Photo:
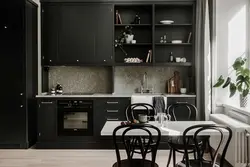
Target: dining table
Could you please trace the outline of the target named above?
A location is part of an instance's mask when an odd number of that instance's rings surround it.
[[[158,127],[161,132],[161,136],[182,136],[184,131],[189,127],[196,125],[216,125],[216,123],[212,121],[169,121],[161,125],[154,121],[151,121],[145,124],[148,124],[153,125],[157,127]],[[121,121],[107,121],[101,131],[101,136],[112,136],[115,128],[121,125]],[[142,136],[146,134],[145,131],[139,130],[140,129],[136,129],[131,131],[126,135],[137,136]],[[197,135],[218,135],[219,133],[218,131],[210,129],[211,130],[207,130],[203,131]],[[118,130],[116,134],[118,136],[122,136],[122,134],[125,129],[124,128],[119,130]],[[157,135],[157,131],[154,130],[149,128],[150,131],[152,135]],[[195,129],[190,131],[189,132],[187,135],[194,135],[194,134],[196,130]]]

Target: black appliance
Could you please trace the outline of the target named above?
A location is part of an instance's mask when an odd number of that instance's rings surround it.
[[[38,6],[33,1],[17,0],[10,1],[8,0],[2,0],[0,7],[0,51],[1,59],[0,63],[1,77],[5,79],[1,84],[1,94],[5,96],[1,98],[0,125],[0,148],[27,148],[36,143],[36,112],[37,106],[35,97],[38,91],[38,61],[37,28],[38,22],[37,17],[38,11],[37,13]]]
[[[61,136],[92,136],[93,134],[93,101],[89,100],[58,100],[58,135]]]

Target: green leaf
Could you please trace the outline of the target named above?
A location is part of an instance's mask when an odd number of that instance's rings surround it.
[[[249,93],[249,89],[247,89],[243,90],[243,94],[242,92],[243,97],[246,97]]]
[[[237,77],[236,82],[244,82],[244,78],[245,79],[243,75],[241,75]]]
[[[232,66],[233,66],[234,70],[238,71],[236,70],[240,69],[240,67],[244,65],[246,61],[245,57],[244,60],[242,57],[238,57],[240,58],[237,58]]]
[[[245,77],[250,75],[250,70],[246,68],[243,70],[243,74]]]
[[[224,80],[222,75],[218,78],[217,83],[212,87],[219,87],[223,84],[225,80]]]
[[[235,95],[237,89],[234,83],[231,83],[230,86],[230,97],[229,95],[230,98]]]
[[[243,91],[242,86],[242,82],[238,87],[238,91],[241,92]]]
[[[222,87],[222,88],[226,88],[231,82],[231,78],[229,76],[226,81]]]

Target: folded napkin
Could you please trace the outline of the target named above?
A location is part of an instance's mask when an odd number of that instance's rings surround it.
[[[164,113],[165,111],[165,104],[166,106],[165,102],[164,97],[160,96],[156,96],[154,97],[153,98],[153,106],[155,107],[156,111],[155,115],[157,113]]]

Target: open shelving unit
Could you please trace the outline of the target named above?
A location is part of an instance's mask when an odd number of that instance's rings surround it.
[[[150,4],[149,5],[143,4],[144,5],[136,4],[114,4],[114,15],[117,10],[121,17],[122,24],[116,24],[116,14],[114,17],[114,38],[116,39],[120,32],[127,26],[132,26],[133,28],[134,38],[137,42],[134,44],[129,44],[123,43],[122,48],[126,51],[127,55],[123,53],[119,47],[115,47],[114,51],[115,61],[115,65],[120,66],[124,65],[125,66],[143,66],[147,65],[158,66],[176,66],[191,67],[194,62],[194,42],[193,38],[195,34],[194,33],[195,22],[194,11],[194,4]],[[169,55],[171,51],[174,57],[186,58],[187,62],[183,62],[179,63],[175,62],[169,62]],[[143,60],[143,63],[124,63],[124,59],[129,57],[134,58],[139,58]],[[146,61],[147,55],[149,50],[152,50],[152,61],[148,63]],[[132,24],[136,14],[140,15],[140,24]],[[172,20],[175,22],[172,24],[161,24],[160,21],[162,20]],[[161,43],[160,40],[165,34],[167,38],[167,43]],[[171,43],[172,40],[182,40],[182,43]],[[189,34],[192,33],[190,40],[188,42]]]

